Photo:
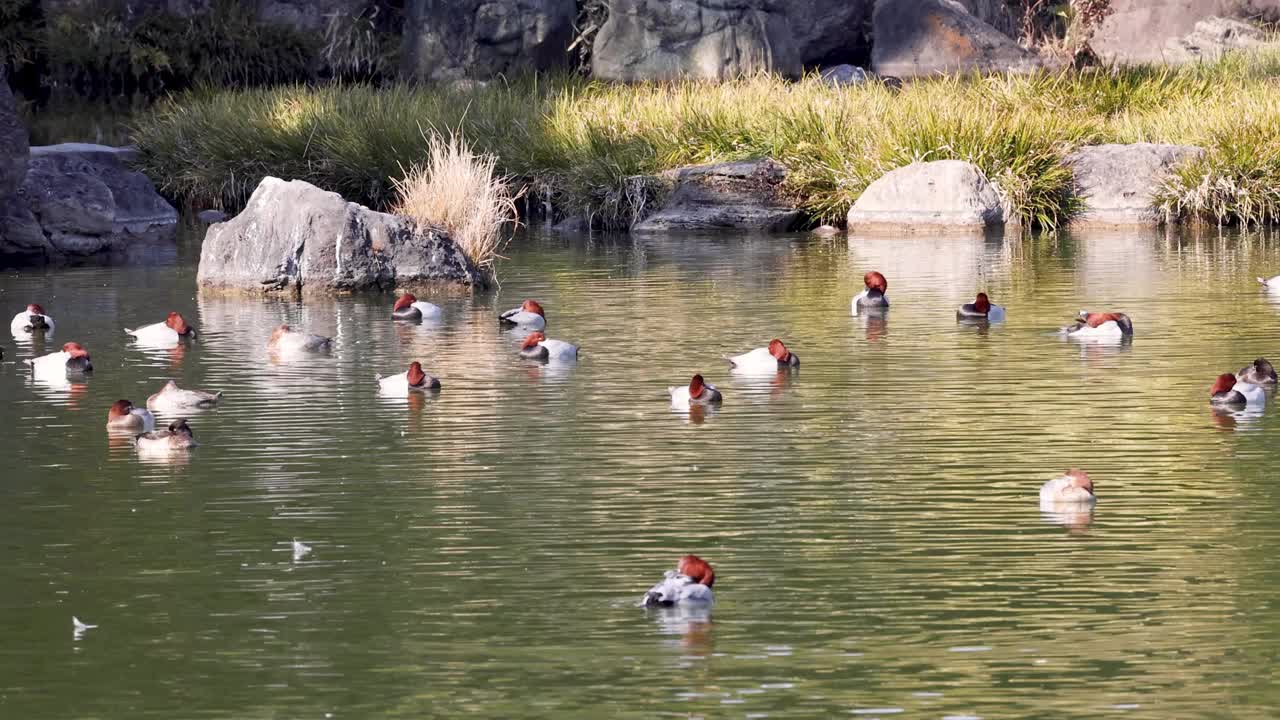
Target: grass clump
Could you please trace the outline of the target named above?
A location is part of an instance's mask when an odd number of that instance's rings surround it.
[[[395,184],[430,155],[420,127],[455,127],[476,154],[495,158],[494,170],[564,213],[590,216],[597,226],[625,227],[642,214],[657,192],[652,175],[686,164],[772,156],[792,169],[785,188],[814,223],[840,221],[866,186],[889,170],[916,160],[959,159],[974,163],[996,183],[1010,212],[1027,224],[1055,227],[1077,210],[1065,157],[1080,145],[1102,142],[1172,142],[1204,146],[1206,157],[1179,170],[1161,192],[1170,209],[1222,221],[1262,222],[1280,218],[1280,107],[1276,92],[1280,54],[1273,51],[1176,68],[1094,69],[1018,76],[956,77],[921,80],[896,90],[875,82],[836,89],[811,76],[795,83],[764,75],[717,84],[690,82],[619,85],[591,82],[575,75],[525,78],[470,88],[348,85],[197,92],[176,97],[143,118],[136,130],[144,170],[177,198],[227,207],[242,203],[264,173],[301,178],[376,207],[396,205]]]
[[[474,154],[460,136],[452,135],[447,141],[434,132],[427,137],[427,156],[424,162],[410,167],[402,179],[394,181],[398,197],[394,210],[425,224],[434,224],[444,227],[472,261],[482,268],[490,269],[514,230],[517,216],[515,199],[506,178],[495,173],[496,157]]]

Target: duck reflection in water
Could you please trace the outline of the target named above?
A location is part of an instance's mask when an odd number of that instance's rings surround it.
[[[712,622],[710,606],[699,607],[678,605],[673,607],[651,608],[646,612],[654,619],[662,635],[679,636],[679,646],[685,652],[701,656],[709,655],[713,650]]]

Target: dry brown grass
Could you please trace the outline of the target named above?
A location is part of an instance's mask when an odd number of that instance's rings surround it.
[[[447,140],[434,132],[427,135],[427,156],[424,161],[409,168],[402,179],[394,180],[398,198],[394,211],[419,221],[444,227],[472,260],[481,267],[490,269],[517,226],[516,195],[507,177],[495,173],[497,160],[493,155],[474,153],[461,136],[452,133]]]

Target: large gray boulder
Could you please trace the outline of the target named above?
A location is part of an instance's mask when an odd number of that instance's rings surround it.
[[[119,250],[130,243],[172,240],[176,235],[178,215],[175,209],[159,195],[148,178],[124,164],[132,151],[100,145],[74,143],[31,148],[28,171],[20,193],[48,239],[50,256],[69,258]]]
[[[1111,0],[1112,12],[1100,23],[1090,42],[1095,52],[1105,61],[1125,64],[1171,62],[1181,62],[1214,56],[1225,49],[1251,45],[1261,38],[1235,24],[1223,24],[1215,21],[1204,27],[1197,27],[1201,22],[1215,18],[1243,21],[1280,19],[1280,0]]]
[[[230,220],[210,226],[203,242],[197,281],[202,288],[257,293],[283,292],[296,295],[341,293],[365,289],[389,289],[449,285],[485,288],[490,280],[441,228],[420,226],[408,217],[376,212],[305,182],[266,177],[262,180],[242,212]]]
[[[25,175],[28,153],[28,133],[17,113],[16,103],[2,70],[0,70],[0,199],[8,197],[17,191]]]
[[[794,77],[801,73],[801,62],[787,16],[787,3],[781,0],[612,0],[609,17],[596,36],[593,47],[592,73],[596,78],[619,81],[694,79],[720,80],[763,71]]]
[[[661,207],[633,227],[631,231],[641,233],[676,232],[779,232],[793,229],[801,213],[780,191],[787,176],[787,168],[772,160],[764,159],[691,166],[666,172],[660,177],[672,187]]]
[[[542,70],[565,66],[569,63],[568,47],[573,39],[577,8],[575,0],[407,0],[405,5],[404,48],[404,70],[409,76],[431,80],[455,80],[465,78],[488,78],[518,70]]]
[[[1138,143],[1134,144],[1109,144],[1083,147],[1068,156],[1065,163],[1073,170],[1075,192],[1085,205],[1085,210],[1071,222],[1080,225],[1155,225],[1166,221],[1165,213],[1154,205],[1153,197],[1161,181],[1179,164],[1204,155],[1204,150],[1200,147],[1165,144]]]
[[[980,229],[1003,224],[1006,218],[1003,203],[995,187],[975,165],[959,160],[941,160],[914,163],[891,171],[870,184],[861,194],[848,213],[847,220],[850,231],[961,229]]]
[[[1039,59],[1019,46],[1013,39],[971,14],[964,5],[954,0],[882,0],[877,3],[873,17],[872,69],[881,76],[916,77],[959,72],[1027,72],[1042,66]]]

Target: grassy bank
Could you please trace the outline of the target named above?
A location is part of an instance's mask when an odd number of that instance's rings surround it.
[[[877,82],[854,88],[830,88],[813,77],[797,84],[766,76],[722,84],[607,85],[569,77],[500,82],[473,89],[347,86],[194,92],[161,103],[135,129],[144,169],[169,194],[198,205],[240,205],[264,174],[301,178],[368,204],[385,208],[395,202],[395,181],[426,156],[430,133],[460,132],[476,151],[495,155],[499,172],[511,175],[562,213],[589,213],[605,226],[626,226],[647,197],[647,187],[631,178],[686,164],[772,155],[793,168],[787,187],[814,222],[839,221],[866,185],[890,169],[918,159],[961,158],[975,163],[997,182],[1013,209],[1025,219],[1048,227],[1062,222],[1074,211],[1063,157],[1082,143],[1146,141],[1198,144],[1209,149],[1205,158],[1184,168],[1163,190],[1161,200],[1180,212],[1220,221],[1258,222],[1280,220],[1280,51],[1228,57],[1216,63],[1172,69],[1093,70],[1019,77],[947,78],[912,83],[896,91]]]

